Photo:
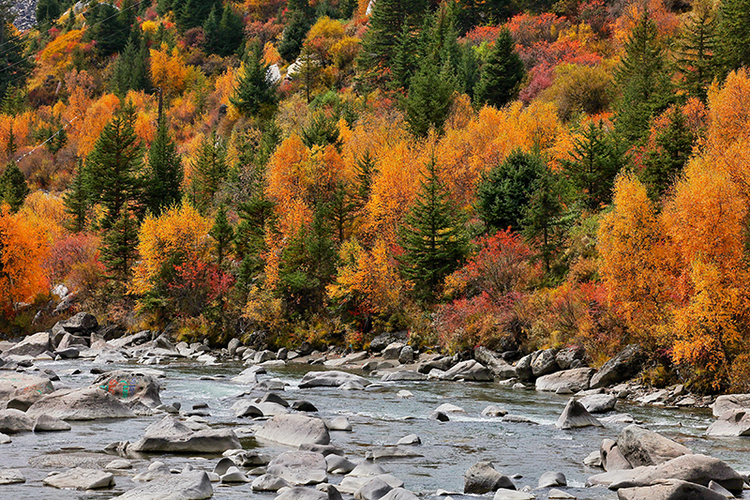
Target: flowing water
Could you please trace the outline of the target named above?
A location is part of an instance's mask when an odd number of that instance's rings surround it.
[[[527,484],[535,488],[540,474],[552,470],[564,473],[568,482],[567,491],[582,499],[615,499],[617,494],[602,487],[584,488],[586,477],[602,471],[581,465],[590,452],[598,449],[603,438],[616,438],[624,424],[567,431],[559,430],[553,425],[569,398],[553,394],[504,388],[492,383],[398,382],[387,385],[384,391],[346,391],[330,388],[298,389],[298,383],[310,367],[292,365],[286,368],[272,369],[264,377],[278,377],[290,385],[281,395],[290,401],[303,399],[314,403],[323,419],[346,415],[354,432],[331,432],[332,443],[343,449],[350,461],[362,460],[370,447],[394,443],[406,434],[417,434],[423,443],[419,450],[425,457],[377,460],[388,472],[404,481],[406,488],[425,498],[433,498],[439,489],[455,492],[463,491],[463,473],[477,461],[491,461],[503,474],[523,476],[513,480],[519,489]],[[135,486],[128,475],[117,475],[115,489],[97,492],[62,491],[41,485],[47,474],[60,468],[32,468],[28,460],[44,455],[73,451],[99,452],[114,441],[138,441],[146,427],[161,416],[73,424],[70,432],[14,435],[12,444],[0,445],[0,468],[19,468],[27,478],[26,484],[0,486],[0,499],[109,499]],[[250,389],[229,381],[244,368],[238,364],[205,367],[186,363],[156,366],[168,375],[162,380],[162,402],[181,402],[183,411],[198,403],[209,403],[211,425],[248,426],[256,422],[235,419],[230,409],[237,395]],[[709,410],[675,409],[629,405],[618,402],[617,412],[628,412],[653,430],[678,441],[698,452],[720,458],[739,471],[750,470],[750,439],[708,439],[702,435],[713,419]],[[88,385],[93,379],[87,361],[38,363],[38,367],[53,369],[62,379],[54,385],[76,387]],[[212,470],[218,458],[214,456],[153,455],[147,458],[163,461],[173,469],[180,469],[185,465]],[[272,499],[277,495],[254,493],[249,484],[225,486],[214,483],[214,499]],[[481,417],[481,411],[490,404],[505,407],[511,414],[525,416],[536,423],[504,423],[499,419]],[[451,414],[450,422],[439,422],[426,417],[443,402],[464,407],[466,414]],[[290,449],[266,443],[257,443],[251,438],[242,441],[246,448],[254,446],[271,456]],[[146,469],[149,460],[133,460],[135,470],[125,471],[131,475]],[[414,398],[400,398],[395,394],[402,389],[412,391]],[[329,475],[329,482],[338,483],[342,477]],[[68,375],[75,368],[82,369],[82,374]],[[547,498],[543,490],[536,493],[538,498]]]

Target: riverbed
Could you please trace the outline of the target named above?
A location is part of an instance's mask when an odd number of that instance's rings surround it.
[[[353,432],[331,432],[331,440],[351,461],[360,461],[373,446],[388,445],[409,434],[418,434],[423,444],[417,449],[424,457],[377,460],[378,464],[405,483],[404,487],[424,498],[435,498],[439,489],[449,492],[454,499],[483,497],[462,495],[464,472],[478,461],[491,461],[496,469],[513,478],[517,487],[536,487],[538,478],[546,471],[560,471],[567,477],[568,487],[563,489],[581,499],[616,499],[616,493],[602,487],[585,488],[586,477],[603,471],[583,465],[583,460],[606,438],[615,439],[625,424],[605,424],[605,428],[587,428],[569,431],[558,430],[554,424],[570,397],[530,390],[506,388],[494,383],[465,383],[434,381],[385,383],[380,391],[349,391],[332,388],[298,388],[299,381],[312,366],[291,364],[286,367],[274,367],[259,378],[279,378],[288,384],[285,391],[275,391],[288,401],[305,400],[314,404],[324,420],[345,415],[353,427]],[[0,468],[19,468],[28,480],[22,484],[0,486],[0,499],[110,499],[136,486],[129,477],[148,468],[149,460],[160,460],[175,470],[188,464],[211,471],[219,456],[153,455],[132,461],[135,468],[116,476],[116,488],[94,492],[63,491],[41,485],[43,478],[60,467],[29,467],[47,455],[82,451],[99,453],[113,441],[138,441],[146,427],[162,416],[153,416],[109,421],[71,422],[71,432],[16,434],[10,444],[0,445]],[[235,418],[230,408],[240,393],[262,396],[265,392],[230,381],[245,367],[237,362],[205,367],[190,361],[150,367],[163,371],[161,399],[164,403],[181,402],[183,413],[197,403],[208,403],[208,422],[214,426],[246,427],[260,422]],[[619,401],[616,413],[628,413],[651,429],[677,441],[697,452],[717,457],[739,471],[750,470],[750,438],[716,439],[703,436],[713,418],[709,410],[638,406]],[[90,362],[76,361],[38,362],[35,367],[53,370],[61,378],[54,386],[83,387],[93,382]],[[253,492],[249,484],[228,486],[214,483],[214,499],[273,499],[277,495]],[[491,404],[505,408],[510,414],[526,417],[535,423],[513,423],[480,416],[483,409]],[[448,423],[429,419],[430,412],[445,402],[464,408],[465,413],[451,413]],[[242,443],[272,457],[290,448],[246,438]],[[140,365],[106,365],[106,369],[124,368],[137,369]],[[414,397],[397,397],[399,390],[409,390]],[[339,483],[341,476],[329,475],[329,483]],[[538,490],[537,498],[547,498],[545,490]]]

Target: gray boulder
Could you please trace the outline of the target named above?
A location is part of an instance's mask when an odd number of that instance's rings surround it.
[[[3,354],[10,356],[28,356],[35,357],[52,350],[51,341],[49,332],[40,332],[29,336],[28,336],[14,346],[9,349]]]
[[[47,415],[40,415],[33,421],[33,432],[48,432],[67,431],[71,430],[71,426],[63,420]]]
[[[627,470],[633,468],[620,451],[615,441],[610,439],[604,439],[600,447],[601,466],[608,472],[620,470]]]
[[[563,473],[554,471],[550,471],[543,474],[539,479],[537,488],[541,489],[546,488],[550,488],[558,486],[567,486],[567,481]]]
[[[173,416],[169,415],[147,427],[142,438],[134,444],[128,447],[128,451],[141,452],[194,453],[221,453],[230,449],[241,449],[242,447],[235,433],[229,429],[210,429],[194,431]]]
[[[456,381],[460,380],[469,381],[492,381],[493,377],[489,370],[475,360],[467,360],[457,364],[440,376],[442,380]]]
[[[251,486],[254,491],[267,491],[274,492],[278,491],[282,488],[290,487],[291,485],[281,477],[268,474],[264,474],[254,479]]]
[[[287,489],[275,498],[275,500],[329,500],[329,494],[312,488],[296,487],[295,488]]]
[[[401,342],[393,342],[387,346],[383,349],[382,354],[382,358],[385,360],[398,360],[401,350],[405,347],[405,344]]]
[[[357,500],[378,500],[387,494],[387,493],[394,488],[389,484],[379,477],[374,477],[362,486],[359,490],[355,492],[354,497]]]
[[[568,402],[565,408],[555,424],[560,429],[569,429],[593,426],[602,427],[603,425],[584,408],[575,398],[571,398]]]
[[[133,411],[113,396],[97,387],[80,389],[62,389],[47,395],[32,405],[27,411],[28,417],[35,418],[43,414],[65,420],[92,420],[110,418],[125,418],[134,416]]]
[[[536,497],[532,494],[527,492],[504,489],[498,489],[495,493],[493,500],[534,500]]]
[[[23,432],[29,432],[33,430],[33,420],[28,415],[21,411],[16,409],[8,409],[4,410],[0,410],[0,433],[9,434],[13,434]]]
[[[500,488],[511,489],[516,489],[511,479],[497,471],[491,462],[478,462],[469,468],[464,475],[464,494],[483,494],[494,491]]]
[[[81,312],[76,314],[67,320],[61,321],[56,324],[67,332],[74,334],[81,333],[89,333],[99,327],[96,317],[86,312]]]
[[[608,394],[590,394],[579,399],[579,402],[591,413],[605,413],[614,410],[617,400],[615,396]]]
[[[89,343],[87,339],[83,337],[76,336],[70,333],[65,333],[62,337],[59,343],[55,348],[55,352],[59,354],[59,353],[71,348],[76,348],[80,351],[89,347]]]
[[[220,476],[221,483],[229,484],[234,483],[244,483],[249,482],[248,478],[235,466],[230,466],[224,474]]]
[[[496,405],[489,405],[482,410],[481,415],[485,417],[502,417],[508,414],[508,411],[504,408],[500,407]]]
[[[53,384],[49,378],[13,371],[11,372],[0,372],[0,400],[7,401],[16,397],[34,395],[42,395],[54,392]]]
[[[636,375],[641,370],[645,355],[641,347],[635,344],[630,344],[614,357],[607,361],[592,378],[590,385],[593,388],[604,387],[622,382]]]
[[[750,435],[750,409],[744,408],[734,408],[726,411],[714,422],[707,428],[706,435],[717,437],[737,437]]]
[[[557,372],[541,376],[536,379],[535,385],[536,391],[561,392],[574,393],[588,389],[590,379],[595,370],[592,368],[576,368]]]
[[[487,367],[494,377],[495,379],[502,380],[516,377],[516,369],[511,365],[501,358],[496,357],[493,352],[484,347],[481,346],[474,349],[474,357],[478,362]]]
[[[556,359],[557,349],[545,349],[547,350],[537,351],[532,359],[531,366],[533,376],[538,377],[558,371],[560,368],[557,363]]]
[[[515,365],[516,375],[520,380],[526,382],[530,381],[534,379],[533,371],[531,365],[533,359],[537,353],[532,353],[522,357],[522,358],[517,361]]]
[[[420,373],[426,374],[430,373],[434,368],[443,372],[447,371],[453,364],[452,357],[446,356],[437,356],[437,357],[422,362],[418,365],[417,370]]]
[[[385,496],[381,497],[380,500],[419,500],[419,498],[413,493],[403,488],[395,488],[387,492]]]
[[[159,393],[161,388],[157,379],[149,374],[141,372],[137,370],[116,370],[101,374],[92,382],[92,387],[97,387],[109,393],[116,398],[127,402],[138,401],[151,408],[157,407],[162,404]]]
[[[624,488],[618,490],[618,500],[726,500],[726,497],[703,486],[688,482],[675,479],[669,479],[655,485],[644,487]]]
[[[729,410],[750,408],[750,394],[730,394],[728,395],[722,395],[717,397],[712,407],[714,417],[719,418]]]
[[[347,459],[341,456],[333,454],[330,454],[325,457],[326,463],[326,471],[333,474],[347,474],[351,472],[357,466]]]
[[[278,456],[269,463],[267,469],[267,474],[274,475],[282,478],[289,483],[297,486],[318,484],[327,481],[327,464],[324,456],[319,453],[303,451],[284,452]]]
[[[411,370],[401,370],[385,374],[382,378],[383,381],[419,381],[426,380],[427,376],[417,371]]]
[[[575,368],[580,367],[585,357],[585,350],[579,346],[572,346],[559,350],[555,356],[556,361],[561,370],[567,370],[571,368]]]
[[[115,485],[114,474],[93,469],[85,469],[77,467],[67,471],[49,476],[42,482],[46,485],[61,489],[91,490],[111,487]]]
[[[634,467],[660,464],[677,457],[692,453],[690,449],[654,432],[648,430],[638,425],[632,424],[623,429],[617,440],[619,450],[628,462]]]
[[[365,387],[371,384],[366,378],[350,373],[333,370],[329,371],[318,371],[309,372],[304,376],[299,385],[300,388],[321,387],[339,387],[348,382],[355,382]]]
[[[347,418],[343,416],[338,416],[331,420],[325,422],[327,428],[331,431],[344,431],[348,432],[352,431],[352,427]]]
[[[179,474],[158,477],[144,485],[131,490],[116,498],[123,500],[202,500],[213,497],[213,488],[206,472],[200,471],[185,471]]]
[[[323,420],[299,414],[286,414],[282,415],[277,415],[265,423],[263,427],[256,432],[256,438],[269,440],[290,446],[298,447],[304,444],[315,444],[326,445],[330,443],[330,436]]]
[[[400,350],[398,359],[399,363],[404,364],[409,364],[414,362],[415,358],[415,354],[414,350],[411,346],[407,345]]]
[[[26,480],[20,470],[14,469],[0,469],[0,485],[14,484],[19,483],[24,483]]]

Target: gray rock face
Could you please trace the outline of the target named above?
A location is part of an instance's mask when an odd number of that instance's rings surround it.
[[[79,350],[84,349],[89,347],[87,339],[83,337],[75,336],[70,333],[65,333],[59,343],[56,347],[56,353],[64,352],[66,350],[70,348],[78,348]]]
[[[104,373],[97,377],[92,384],[92,387],[97,387],[107,392],[116,398],[128,402],[135,401],[139,401],[152,409],[162,404],[159,393],[160,389],[160,385],[156,378],[148,374],[136,370],[132,371],[126,370],[117,370]]]
[[[718,418],[728,411],[736,409],[750,409],[750,394],[731,394],[727,395],[722,395],[717,397],[712,407],[714,417]]]
[[[608,394],[590,394],[579,399],[579,402],[591,413],[605,413],[614,410],[617,400],[615,396]]]
[[[573,346],[562,349],[556,353],[555,360],[556,358],[557,363],[561,370],[566,370],[579,367],[585,357],[585,350],[579,346]]]
[[[615,441],[610,439],[604,439],[600,448],[601,465],[607,472],[632,469],[630,464],[621,453]]]
[[[30,432],[33,428],[33,420],[22,411],[15,409],[8,409],[4,410],[0,410],[0,433],[13,434],[21,432]]]
[[[19,483],[24,483],[26,480],[20,470],[14,469],[2,469],[0,472],[0,485],[12,484]]]
[[[625,488],[618,490],[618,500],[727,500],[724,496],[700,485],[675,479],[671,479],[657,485],[644,487]]]
[[[516,375],[520,380],[525,381],[529,381],[533,380],[534,376],[533,371],[531,365],[533,359],[536,353],[532,353],[522,357],[522,358],[517,361],[515,365]]]
[[[680,456],[692,453],[690,449],[667,438],[637,425],[629,425],[622,431],[617,440],[619,450],[628,462],[634,467],[659,464]]]
[[[407,345],[400,350],[398,359],[399,363],[404,364],[408,364],[413,363],[415,358],[415,354],[414,350],[411,346]]]
[[[501,358],[496,357],[491,351],[484,347],[475,347],[474,354],[475,359],[483,365],[487,367],[494,377],[499,380],[502,380],[516,377],[516,369],[511,365]]]
[[[251,486],[254,491],[264,491],[275,492],[285,487],[290,487],[291,485],[281,477],[269,474],[265,474],[258,477],[253,481]]]
[[[531,366],[532,372],[535,377],[539,377],[545,375],[558,371],[560,369],[556,360],[557,349],[545,349],[547,350],[538,351],[531,361]]]
[[[324,456],[319,453],[302,451],[284,452],[278,456],[269,463],[267,469],[267,474],[280,477],[289,483],[297,486],[318,484],[327,481],[327,464]]]
[[[327,493],[312,488],[296,487],[285,491],[275,498],[275,500],[328,500],[329,497]]]
[[[385,496],[381,497],[380,500],[418,500],[418,497],[411,492],[403,488],[395,488],[387,492]]]
[[[420,373],[426,374],[430,373],[434,368],[443,372],[447,371],[453,364],[452,357],[444,356],[438,356],[432,359],[427,360],[419,364],[416,370]]]
[[[74,334],[81,333],[89,333],[92,331],[97,329],[99,325],[95,316],[85,312],[81,312],[76,314],[67,320],[59,322],[56,324],[63,328],[66,332]]]
[[[387,333],[381,334],[375,337],[370,343],[370,350],[374,352],[380,352],[390,344],[394,342],[400,342],[405,343],[409,334],[405,332],[397,332]]]
[[[636,375],[641,369],[645,356],[640,345],[631,344],[613,358],[607,361],[592,378],[590,384],[592,388],[604,387],[622,382]]]
[[[343,457],[334,454],[330,454],[325,457],[326,463],[326,471],[333,474],[347,474],[351,472],[356,467],[355,464]]]
[[[34,396],[48,394],[55,391],[50,379],[46,377],[41,377],[24,373],[16,372],[2,372],[0,375],[0,400],[6,401],[18,397]]]
[[[213,488],[207,474],[202,471],[188,471],[180,474],[160,477],[144,485],[131,490],[116,498],[123,500],[204,500],[213,496]]]
[[[133,411],[108,393],[98,388],[87,388],[74,390],[66,389],[56,391],[35,402],[27,411],[28,416],[32,418],[44,414],[65,420],[91,420],[109,418],[125,418],[134,416]]]
[[[203,453],[221,453],[230,449],[240,449],[241,445],[235,433],[229,429],[210,429],[194,431],[170,414],[160,421],[152,424],[146,428],[143,438],[128,448],[128,450],[139,452]]]
[[[382,352],[382,356],[384,360],[398,360],[401,350],[405,347],[405,344],[401,342],[394,342],[385,347]]]
[[[393,487],[382,479],[378,477],[374,477],[363,486],[353,495],[356,500],[378,500],[387,494]]]
[[[549,488],[557,486],[567,486],[567,481],[565,477],[561,472],[550,471],[545,473],[539,478],[538,483],[538,488]]]
[[[35,357],[52,350],[49,332],[39,332],[26,338],[8,350],[5,354],[15,356],[30,356]]]
[[[456,380],[473,381],[492,381],[493,377],[489,370],[475,360],[467,360],[457,364],[444,373],[440,378],[443,380],[458,381]]]
[[[348,382],[355,382],[365,387],[371,383],[363,377],[349,373],[333,370],[332,371],[314,372],[308,372],[303,378],[299,385],[300,388],[319,387],[339,387]]]
[[[305,444],[315,444],[326,445],[330,443],[330,436],[323,420],[298,414],[286,414],[284,415],[277,415],[265,423],[263,427],[256,432],[256,438],[264,439],[295,447]]]
[[[721,415],[718,420],[712,423],[706,431],[706,435],[720,437],[733,437],[746,436],[750,435],[750,409],[742,408],[729,409]]]
[[[511,479],[497,471],[494,467],[491,462],[478,462],[469,468],[464,475],[464,494],[483,494],[494,491],[500,488],[509,489],[516,489]]]
[[[595,370],[591,368],[580,368],[561,371],[538,377],[535,383],[535,387],[537,391],[557,392],[562,390],[573,393],[588,389],[590,379]]]
[[[417,371],[411,370],[400,370],[395,372],[389,373],[383,376],[382,379],[384,381],[419,381],[426,380],[427,376]]]
[[[560,429],[569,429],[592,426],[602,427],[603,425],[584,408],[575,398],[571,398],[557,421],[555,425]]]
[[[47,477],[43,482],[46,485],[61,489],[67,489],[86,490],[108,488],[115,485],[114,474],[92,469],[74,468],[74,469]]]
[[[734,494],[738,494],[742,492],[744,481],[740,475],[725,463],[715,458],[699,454],[692,454],[678,457],[658,465],[645,467],[639,470],[632,478],[609,484],[609,489],[615,489],[648,486],[652,486],[669,479],[677,479],[701,485],[707,488],[710,481],[714,481]]]
[[[34,420],[32,432],[48,432],[67,431],[71,430],[71,426],[63,420],[47,415],[40,415]]]

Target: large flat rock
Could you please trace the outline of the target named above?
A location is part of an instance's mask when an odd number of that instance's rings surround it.
[[[163,476],[153,480],[144,485],[131,490],[115,498],[123,500],[204,500],[213,497],[213,488],[207,474],[202,471],[191,471],[171,476]]]
[[[126,418],[135,416],[132,410],[108,393],[98,388],[85,388],[83,389],[65,389],[56,391],[48,395],[31,405],[27,411],[28,417],[35,418],[44,414],[64,420],[91,420],[113,418]]]
[[[18,372],[0,372],[0,400],[5,401],[21,396],[34,395],[44,395],[54,392],[54,388],[52,383],[49,378]]]
[[[330,443],[330,436],[327,427],[322,419],[298,414],[284,414],[275,416],[266,422],[263,427],[256,432],[256,438],[264,439],[286,445],[291,446],[298,447],[305,444],[317,444],[326,445]]]
[[[221,453],[230,449],[241,449],[242,447],[235,433],[229,429],[209,429],[194,431],[174,417],[170,415],[148,427],[145,431],[142,439],[128,447],[128,451],[143,452],[184,453]]]
[[[553,392],[564,391],[567,393],[575,393],[589,388],[589,382],[595,370],[592,368],[577,368],[556,372],[536,378],[535,387],[537,391]]]

